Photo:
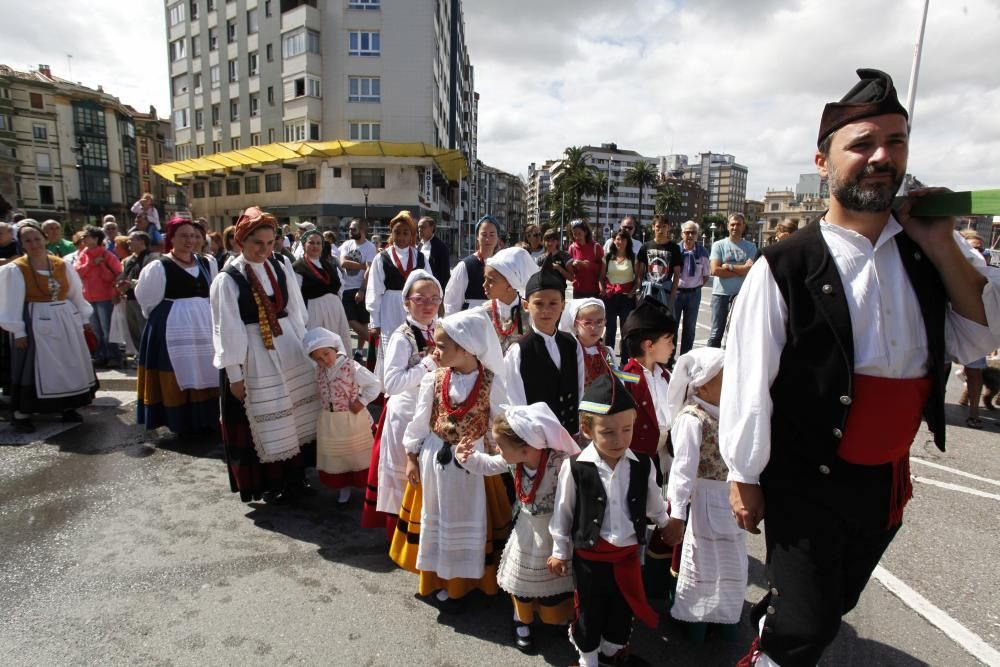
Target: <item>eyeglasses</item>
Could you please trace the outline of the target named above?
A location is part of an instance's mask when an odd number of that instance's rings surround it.
[[[630,232],[634,231],[635,228],[633,227],[622,227],[621,229],[625,231]]]
[[[575,323],[580,325],[586,328],[599,328],[605,326],[606,322],[606,319],[595,319],[591,320],[577,319],[576,318]]]
[[[419,295],[408,297],[409,301],[418,306],[437,306],[442,302],[441,298],[436,296],[432,297],[426,297]]]
[[[694,230],[683,230],[682,233],[683,234],[687,235],[690,234],[694,234],[698,233]]]

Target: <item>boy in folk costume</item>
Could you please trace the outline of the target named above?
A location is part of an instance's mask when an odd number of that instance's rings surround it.
[[[605,375],[600,377],[588,388],[580,405],[581,430],[592,441],[580,454],[565,461],[559,473],[555,509],[550,525],[554,546],[548,569],[555,574],[568,575],[571,560],[579,614],[570,628],[570,639],[580,654],[580,666],[593,667],[602,662],[625,663],[634,614],[653,629],[658,626],[659,616],[649,605],[643,589],[639,548],[645,541],[647,516],[662,533],[668,522],[667,511],[651,460],[629,449],[636,415],[636,403],[617,378]]]
[[[485,261],[483,288],[488,300],[483,306],[492,323],[500,341],[502,351],[505,355],[509,349],[521,336],[530,331],[530,320],[527,309],[520,296],[525,290],[528,279],[538,271],[538,267],[527,251],[522,248],[516,247],[502,249]]]
[[[616,366],[613,351],[603,343],[606,321],[604,301],[591,297],[581,299],[574,299],[568,302],[561,317],[559,326],[561,330],[574,336],[583,352],[584,366],[584,390],[601,375],[612,374]]]
[[[443,295],[440,284],[434,276],[420,268],[410,274],[402,288],[403,301],[407,314],[405,322],[389,335],[385,353],[383,387],[388,396],[376,429],[361,524],[366,528],[385,527],[388,542],[395,531],[406,484],[406,455],[403,445],[403,434],[413,414],[420,383],[424,376],[438,368],[436,358],[430,353],[434,350],[433,330]]]
[[[485,452],[489,426],[506,397],[502,377],[494,373],[503,366],[499,342],[481,308],[453,314],[439,321],[435,329],[435,355],[441,368],[423,377],[413,416],[405,431],[404,442],[408,458],[407,469],[408,482],[400,512],[399,524],[389,554],[400,567],[419,573],[419,595],[437,594],[435,598],[449,610],[457,610],[459,600],[476,587],[489,596],[498,592],[496,574],[500,545],[505,541],[510,528],[511,506],[499,476],[482,477],[471,475],[456,461],[454,448],[460,445]]]
[[[364,407],[379,395],[379,384],[374,375],[351,357],[339,335],[320,327],[308,331],[303,338],[303,348],[316,365],[316,379],[320,394],[321,406],[317,424],[317,469],[320,481],[327,486],[339,490],[338,504],[347,503],[350,497],[350,487],[365,488],[372,445],[371,429],[372,418]]]
[[[542,401],[551,408],[565,428],[574,436],[579,430],[578,406],[584,383],[584,362],[582,349],[571,335],[558,330],[559,321],[565,304],[563,286],[558,278],[541,271],[531,276],[525,289],[532,329],[510,348],[504,360],[508,401],[512,405],[527,405]]]
[[[457,452],[459,460],[470,472],[487,476],[509,471],[514,475],[518,512],[513,532],[503,552],[497,576],[500,587],[511,595],[514,607],[514,635],[516,646],[525,653],[535,648],[530,626],[537,614],[543,623],[564,626],[572,620],[574,613],[572,579],[548,572],[547,563],[553,545],[549,525],[554,507],[557,477],[564,461],[580,451],[575,440],[561,425],[549,407],[542,402],[527,406],[504,406],[504,412],[494,420],[492,428],[493,437],[501,452],[493,457],[464,445]]]
[[[678,544],[683,540],[678,578],[671,614],[675,619],[697,625],[689,626],[689,635],[698,640],[703,640],[707,623],[735,626],[740,620],[745,595],[748,565],[745,538],[728,505],[727,468],[721,457],[718,438],[718,414],[723,375],[724,351],[706,347],[693,350],[678,358],[667,395],[667,412],[674,415],[671,432],[674,457],[667,487],[667,495],[671,518],[666,531],[668,544]]]

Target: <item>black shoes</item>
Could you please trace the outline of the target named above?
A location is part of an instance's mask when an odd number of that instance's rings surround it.
[[[534,651],[535,646],[533,636],[531,632],[531,626],[515,620],[513,624],[515,644],[518,650],[524,653],[530,653]]]
[[[82,423],[84,420],[83,416],[76,410],[66,410],[62,412],[62,422],[67,423]]]
[[[36,427],[30,418],[24,417],[26,418],[12,418],[10,422],[11,426],[16,433],[32,433],[36,431]]]

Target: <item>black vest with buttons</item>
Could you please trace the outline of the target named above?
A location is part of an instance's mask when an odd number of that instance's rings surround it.
[[[237,285],[239,290],[238,303],[239,310],[242,321],[247,324],[259,323],[259,312],[246,275],[229,263],[222,271],[231,277]],[[264,261],[270,262],[282,296],[284,303],[288,304],[288,289],[285,272],[281,261],[271,257]],[[287,316],[287,312],[283,310],[276,314],[279,319]],[[248,265],[244,265],[244,270],[251,270]],[[273,294],[269,299],[274,302]]]
[[[518,342],[521,350],[520,371],[528,405],[538,402],[545,402],[570,434],[576,434],[579,430],[579,380],[577,364],[577,343],[574,337],[567,333],[559,331],[554,335],[560,355],[560,368],[557,369],[545,346],[545,342],[541,334],[531,331],[520,338]]]
[[[574,548],[583,549],[591,549],[597,544],[608,503],[607,495],[595,463],[579,461],[577,455],[570,458],[570,467],[576,490],[576,499],[572,530]],[[643,454],[636,454],[636,460],[626,458],[618,462],[618,466],[626,461],[630,466],[630,476],[625,507],[635,530],[639,544],[646,544],[646,505],[651,459]]]
[[[829,474],[850,412],[854,366],[853,334],[847,297],[836,265],[823,238],[818,220],[781,242],[765,248],[763,253],[787,307],[786,342],[781,355],[779,370],[771,388],[774,410],[771,423],[771,457],[760,481],[778,481],[787,474],[797,474],[804,468]],[[933,384],[923,414],[940,451],[945,449],[944,392],[946,379],[944,332],[947,298],[939,273],[912,239],[900,231],[895,239],[905,271],[916,293],[925,327],[928,346],[928,365]]]

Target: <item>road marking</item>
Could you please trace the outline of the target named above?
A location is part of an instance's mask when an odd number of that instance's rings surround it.
[[[983,477],[960,470],[952,468],[939,464],[916,457],[911,457],[911,461],[919,463],[933,468],[993,485],[1000,486],[1000,481],[995,480]]]
[[[916,476],[912,476],[913,481],[938,487],[950,490],[957,491],[989,499],[1000,500],[1000,495],[985,492],[972,488],[946,482],[937,481],[933,479]]]
[[[993,648],[977,635],[962,625],[880,565],[874,569],[872,577],[879,581],[887,590],[941,631],[965,650],[986,665],[1000,666],[1000,652]]]

